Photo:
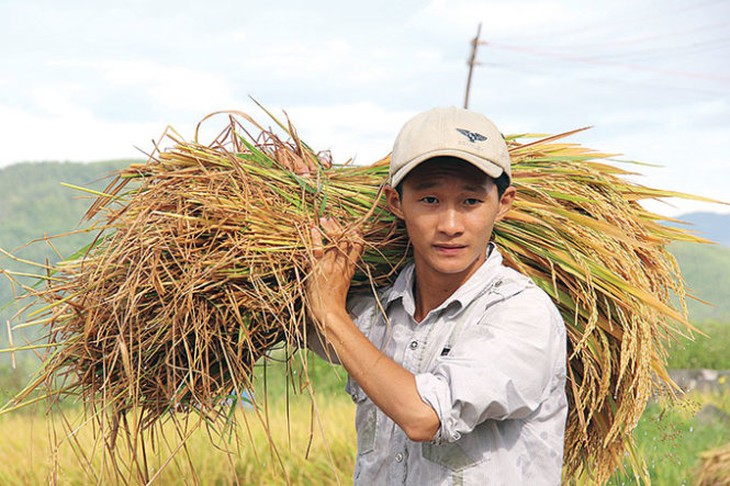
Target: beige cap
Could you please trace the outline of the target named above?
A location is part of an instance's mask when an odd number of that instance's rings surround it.
[[[511,180],[510,157],[504,137],[493,123],[482,114],[459,108],[450,107],[446,108],[435,108],[415,116],[404,125],[395,141],[390,163],[390,184],[394,187],[401,182],[406,175],[421,163],[432,158],[442,156],[452,156],[471,163],[493,178],[498,178],[504,171]]]

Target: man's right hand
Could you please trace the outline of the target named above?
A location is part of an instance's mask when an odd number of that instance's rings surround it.
[[[311,232],[313,248],[311,266],[306,288],[309,310],[310,314],[320,327],[326,330],[330,323],[327,317],[334,314],[346,314],[346,302],[350,284],[363,251],[363,244],[361,234],[357,229],[347,232],[334,220],[330,218],[320,218],[320,227],[312,227]],[[336,244],[326,248],[324,241],[325,237]]]

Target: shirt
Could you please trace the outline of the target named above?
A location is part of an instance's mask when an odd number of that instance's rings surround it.
[[[393,285],[374,295],[352,295],[348,301],[348,311],[362,332],[385,354],[415,375],[417,389],[422,399],[434,409],[440,420],[440,427],[432,442],[414,442],[388,417],[379,410],[351,378],[346,387],[357,406],[356,419],[358,450],[354,479],[355,484],[372,485],[514,485],[518,484],[549,485],[560,484],[567,403],[565,391],[566,371],[566,338],[564,322],[549,296],[526,277],[502,264],[502,255],[491,243],[491,250],[486,261],[452,296],[418,323],[414,318],[414,266],[412,262],[401,271]]]

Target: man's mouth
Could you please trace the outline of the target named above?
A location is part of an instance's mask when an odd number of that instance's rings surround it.
[[[465,245],[449,244],[435,244],[434,246],[438,251],[446,253],[454,253],[466,247]]]

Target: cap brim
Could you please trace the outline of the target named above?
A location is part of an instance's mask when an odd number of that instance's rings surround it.
[[[474,155],[470,153],[451,149],[443,149],[429,152],[413,159],[398,170],[397,173],[391,175],[390,185],[395,188],[412,170],[422,163],[433,158],[446,156],[460,159],[470,163],[494,179],[502,175],[504,169],[491,161]]]

